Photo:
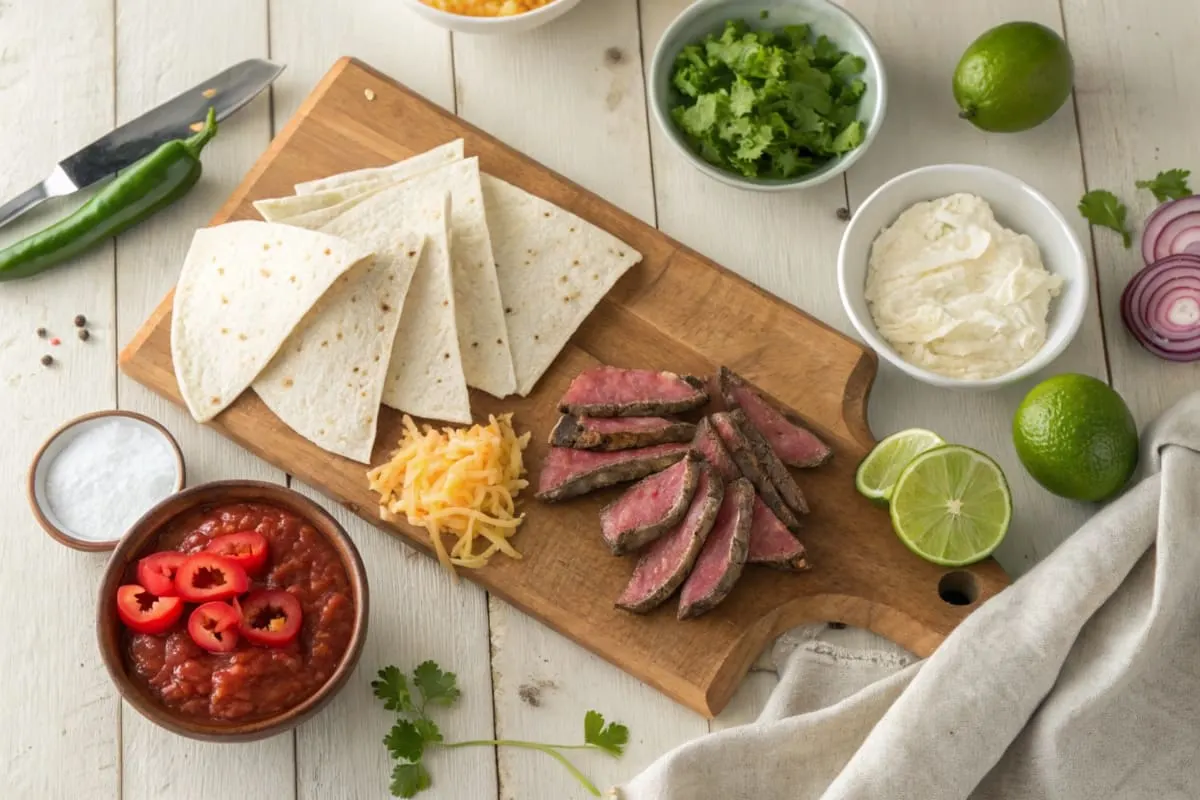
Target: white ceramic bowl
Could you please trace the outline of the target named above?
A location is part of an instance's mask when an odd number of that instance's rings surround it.
[[[406,6],[427,20],[439,26],[455,32],[467,34],[510,34],[524,32],[541,26],[561,16],[576,6],[581,0],[556,0],[534,10],[515,15],[498,17],[484,17],[463,15],[446,12],[428,5],[418,0],[403,0]]]
[[[650,69],[649,87],[651,112],[670,142],[698,169],[714,179],[735,187],[759,191],[780,191],[817,186],[844,172],[867,151],[883,123],[887,101],[887,85],[883,62],[868,32],[851,14],[828,0],[699,0],[681,12],[666,29],[655,50]],[[690,148],[670,117],[670,108],[678,102],[677,92],[671,84],[674,60],[684,46],[697,42],[710,33],[719,32],[727,19],[743,19],[753,28],[776,28],[793,24],[809,24],[815,35],[826,35],[843,50],[863,58],[867,65],[862,77],[868,86],[859,105],[859,118],[867,127],[863,143],[852,151],[827,163],[814,172],[791,179],[752,179],[724,170],[705,161]],[[765,10],[767,19],[760,18]]]
[[[992,168],[974,165],[948,164],[919,168],[895,177],[873,192],[855,213],[843,236],[837,259],[838,286],[843,306],[857,332],[880,356],[914,378],[934,386],[967,389],[988,389],[1014,383],[1045,367],[1063,352],[1080,328],[1089,300],[1092,278],[1084,250],[1067,220],[1045,196],[1014,176]],[[864,296],[870,250],[875,237],[912,204],[961,192],[978,195],[991,205],[1000,224],[1031,237],[1038,246],[1046,269],[1065,278],[1063,290],[1051,303],[1046,342],[1032,359],[1008,374],[988,379],[957,379],[941,375],[906,362],[878,333]]]

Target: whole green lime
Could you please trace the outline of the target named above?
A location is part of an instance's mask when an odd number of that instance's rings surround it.
[[[1030,129],[1049,119],[1065,102],[1071,91],[1073,80],[1073,62],[1065,41],[1053,30],[1035,22],[1011,22],[989,29],[969,46],[960,60],[953,77],[953,92],[963,117],[982,130],[993,132],[1016,132]]]
[[[1013,422],[1014,445],[1022,463],[1036,481],[1052,493],[1076,500],[1097,501],[1110,497],[1126,485],[1136,467],[1138,459],[1138,436],[1134,418],[1120,395],[1105,383],[1089,376],[1077,374],[1062,374],[1046,380],[1029,391],[1017,410]]]

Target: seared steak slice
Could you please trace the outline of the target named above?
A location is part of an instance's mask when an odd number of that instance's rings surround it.
[[[739,478],[728,485],[720,510],[697,560],[681,590],[678,618],[682,620],[702,614],[719,604],[733,588],[740,576],[746,561],[755,497],[754,487],[747,478]]]
[[[724,483],[710,466],[702,462],[695,493],[684,519],[675,527],[650,545],[638,561],[631,578],[621,595],[616,601],[617,606],[636,613],[646,613],[661,604],[675,591],[688,575],[718,514],[724,495]]]
[[[720,412],[709,416],[714,428],[730,453],[742,474],[750,480],[767,506],[783,524],[793,531],[799,530],[800,524],[798,519],[782,498],[762,466],[758,462],[749,442],[734,422],[728,412]]]
[[[757,461],[765,471],[781,497],[795,511],[805,515],[810,511],[800,488],[783,463],[741,409],[729,412],[731,419],[748,442]]]
[[[617,500],[605,507],[601,513],[601,530],[605,541],[616,556],[641,548],[656,539],[676,525],[686,513],[696,489],[701,463],[697,455],[689,453],[687,457],[665,470],[646,477],[630,488]]]
[[[613,484],[636,480],[663,469],[680,460],[689,452],[688,444],[665,444],[647,448],[612,452],[600,452],[552,447],[544,460],[539,478],[537,497],[542,500],[552,502],[587,493]]]
[[[678,413],[700,407],[708,401],[709,396],[703,381],[696,377],[663,371],[643,370],[602,366],[583,371],[573,380],[560,401],[559,410],[570,414],[597,417],[629,417]]]
[[[728,482],[741,477],[741,473],[713,426],[711,420],[706,417],[697,425],[695,437],[692,441],[692,448],[714,467],[723,480]]]
[[[695,434],[696,425],[660,417],[633,417],[611,418],[579,417],[565,414],[559,419],[550,436],[549,443],[555,446],[589,450],[615,451],[668,443],[688,442]]]
[[[750,384],[727,368],[721,367],[719,374],[719,384],[722,397],[731,410],[741,408],[754,426],[770,445],[780,460],[791,466],[805,468],[820,465],[832,457],[832,449],[806,428],[792,415],[775,408]]]
[[[779,569],[800,571],[809,569],[805,548],[787,529],[763,502],[756,495],[751,523],[747,563],[767,565]]]

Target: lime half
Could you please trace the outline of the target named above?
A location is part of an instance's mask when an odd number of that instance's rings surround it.
[[[1012,509],[1011,495],[1002,470],[991,458],[971,448],[955,445],[945,445],[927,451],[914,458],[903,470],[896,482],[890,504],[890,514],[895,532],[908,548],[926,560],[944,566],[962,566],[976,562],[990,555],[1004,538],[1011,519]]]
[[[878,443],[860,464],[857,470],[855,484],[858,491],[877,505],[886,506],[891,498],[894,485],[904,468],[918,455],[928,450],[946,444],[941,437],[929,430],[914,428],[892,434]]]

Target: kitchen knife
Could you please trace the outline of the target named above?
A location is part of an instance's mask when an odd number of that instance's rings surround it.
[[[114,130],[60,162],[47,179],[0,207],[0,227],[49,198],[67,195],[93,184],[133,164],[166,141],[188,137],[196,130],[193,126],[201,124],[210,106],[215,107],[217,120],[223,120],[243,107],[273,82],[285,67],[260,59],[250,59],[232,67]]]

